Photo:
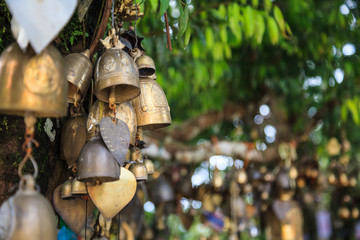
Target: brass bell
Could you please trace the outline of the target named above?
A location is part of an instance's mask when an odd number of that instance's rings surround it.
[[[86,185],[86,183],[76,180],[78,179],[73,179],[71,186],[71,192],[72,196],[86,196],[88,195]]]
[[[55,214],[49,202],[35,190],[35,179],[29,175],[24,175],[24,181],[20,181],[20,187],[16,194],[3,203],[0,209],[0,239],[13,240],[27,239],[28,240],[37,240],[41,239],[52,240],[57,240],[57,231]]]
[[[73,179],[71,177],[70,179],[66,181],[62,184],[61,191],[61,198],[64,199],[69,199],[75,197],[72,194],[72,183]]]
[[[143,181],[147,181],[148,179],[148,173],[145,165],[143,162],[143,158],[141,153],[139,149],[137,149],[132,152],[132,163],[129,168],[129,171],[131,171],[135,177],[138,182]]]
[[[86,94],[91,81],[91,77],[93,72],[93,68],[92,64],[90,60],[90,52],[88,49],[81,53],[72,53],[68,55],[64,58],[66,76],[68,83],[68,97],[67,101],[74,104],[75,100],[79,100],[84,98]],[[78,93],[80,94],[80,99],[75,99],[77,98],[76,94]]]
[[[144,162],[145,166],[147,170],[147,172],[150,176],[151,175],[153,174],[155,169],[154,168],[154,164],[151,160],[147,159],[145,159]]]
[[[63,59],[61,55],[55,47],[50,45],[40,55],[35,55],[34,51],[30,48],[24,54],[17,44],[13,43],[2,52],[0,59],[0,112],[5,114],[22,116],[29,111],[34,112],[37,117],[59,117],[67,115],[67,105],[66,100],[68,91],[63,70]]]
[[[94,102],[89,111],[89,115],[88,116],[86,125],[87,127],[87,141],[91,140],[93,137],[100,136],[100,127],[99,127],[101,120],[105,117],[108,110],[107,109],[107,104],[102,101],[98,100]]]
[[[142,77],[148,77],[154,74],[155,74],[156,69],[155,64],[152,58],[146,55],[143,55],[138,58],[137,57],[136,63],[138,67],[139,71],[139,76]]]
[[[120,172],[120,168],[113,156],[106,147],[100,137],[95,137],[86,143],[80,154],[77,165],[78,177],[79,181],[99,182],[103,182],[114,181],[119,180]]]
[[[135,144],[137,128],[136,115],[133,107],[131,102],[123,102],[125,103],[116,104],[115,107],[115,112],[116,118],[121,120],[126,123],[129,129],[130,133],[130,144],[134,146]],[[106,108],[106,116],[108,116],[112,118],[114,117],[114,112],[107,105]]]
[[[165,127],[171,124],[170,108],[167,101],[165,93],[157,82],[151,79],[147,78],[141,78],[140,81],[141,89],[141,93],[139,97],[133,100],[133,106],[135,110],[137,118],[137,126],[146,129],[153,129]]]
[[[66,161],[69,168],[72,168],[77,160],[81,150],[85,144],[86,140],[86,118],[84,114],[80,113],[72,113],[69,119],[67,119],[63,126],[61,138],[60,148],[61,154]]]
[[[112,98],[114,103],[119,103],[127,101],[139,96],[140,92],[139,75],[137,67],[135,63],[131,57],[124,51],[116,47],[112,47],[114,48],[107,49],[97,62],[95,70],[95,90],[94,92],[97,98],[105,102],[110,102]]]

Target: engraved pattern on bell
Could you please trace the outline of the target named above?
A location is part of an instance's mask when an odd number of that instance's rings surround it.
[[[108,57],[102,66],[102,68],[106,71],[111,71],[115,68],[115,64],[116,65],[114,60],[111,56],[109,57]]]
[[[41,54],[37,55],[29,48],[24,54],[15,42],[3,51],[0,58],[0,112],[6,114],[24,116],[25,112],[30,111],[34,112],[37,117],[59,117],[67,115],[67,105],[66,101],[68,92],[67,84],[65,80],[63,65],[63,59],[61,55],[54,46],[48,46]]]

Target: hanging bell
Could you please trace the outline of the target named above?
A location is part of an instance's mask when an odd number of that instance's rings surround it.
[[[120,168],[113,156],[106,147],[100,137],[95,137],[86,143],[80,154],[77,165],[78,177],[78,181],[98,182],[102,182],[115,181],[119,179],[120,173]]]
[[[13,43],[2,52],[0,59],[0,112],[6,114],[23,116],[28,111],[34,112],[37,117],[59,117],[67,115],[67,105],[66,101],[68,88],[67,88],[63,68],[63,59],[61,55],[55,47],[50,45],[40,55],[35,55],[34,51],[30,48],[24,54],[17,44]]]
[[[56,240],[57,238],[56,218],[52,207],[46,199],[35,190],[35,179],[29,175],[25,175],[20,183],[20,187],[16,194],[3,203],[0,209],[0,239],[13,240],[20,240],[24,239],[31,240],[37,240],[41,239],[52,240]]]
[[[79,196],[79,197],[83,196],[87,196],[88,194],[87,192],[86,183],[76,180],[78,179],[73,179],[71,186],[71,195],[74,196]]]
[[[64,199],[70,199],[74,197],[72,194],[72,185],[73,179],[71,178],[69,179],[62,184],[61,191],[61,198]]]
[[[145,129],[153,129],[165,127],[171,124],[170,108],[167,101],[166,96],[164,92],[158,83],[151,79],[147,78],[141,78],[140,81],[141,89],[141,93],[139,97],[133,100],[133,106],[135,110],[137,118],[137,123],[138,127],[142,127]]]
[[[126,123],[129,129],[130,133],[130,144],[134,146],[135,144],[137,128],[136,115],[133,107],[131,102],[123,102],[125,103],[116,104],[115,108],[115,112],[116,118],[117,119],[121,120]],[[114,117],[114,112],[107,105],[106,108],[106,112],[107,110],[106,116],[108,116],[112,118]]]
[[[148,179],[148,173],[144,163],[143,162],[143,158],[141,153],[139,149],[136,149],[132,154],[132,163],[129,168],[129,171],[131,171],[135,177],[138,182],[145,181],[149,180]]]
[[[90,60],[90,52],[88,49],[81,53],[72,53],[68,55],[64,58],[65,68],[66,77],[68,82],[68,97],[67,101],[70,103],[74,103],[77,100],[79,101],[84,98],[86,94],[91,81],[91,77],[93,72],[93,68],[92,64]],[[78,93],[80,94],[79,99],[76,99],[77,98],[76,94]]]
[[[136,63],[138,67],[139,71],[139,76],[142,77],[149,77],[154,74],[155,74],[156,69],[155,64],[152,58],[146,55],[143,55],[138,58],[137,57]]]
[[[79,156],[81,150],[85,144],[86,140],[86,116],[81,113],[74,113],[72,109],[70,118],[65,121],[62,131],[60,147],[61,149],[61,153],[66,161],[69,168],[73,167]]]
[[[132,58],[124,51],[119,48],[115,47],[106,50],[105,53],[101,56],[97,62],[95,70],[95,94],[97,98],[105,102],[110,102],[113,98],[113,102],[118,103],[128,101],[140,95],[139,73],[136,65]]]
[[[103,118],[106,117],[107,112],[108,112],[107,108],[107,104],[102,101],[98,100],[94,102],[89,111],[89,115],[88,116],[86,125],[87,127],[87,138],[86,136],[87,141],[91,140],[93,137],[100,136],[100,123]]]
[[[147,170],[147,172],[150,176],[151,175],[153,174],[155,170],[154,167],[154,163],[150,160],[146,158],[144,161],[145,166]]]

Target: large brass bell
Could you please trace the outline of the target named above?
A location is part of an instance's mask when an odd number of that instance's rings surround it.
[[[142,127],[144,129],[153,129],[165,127],[171,124],[170,108],[167,101],[166,96],[164,92],[158,83],[152,79],[148,78],[140,78],[141,93],[139,97],[133,100],[133,106],[135,110],[137,118],[137,123],[138,127]]]
[[[146,55],[143,55],[138,58],[137,57],[136,63],[138,67],[139,71],[139,76],[142,77],[148,77],[154,74],[155,74],[156,69],[155,64],[152,58]]]
[[[124,51],[117,47],[113,47],[106,50],[104,54],[101,56],[97,62],[95,70],[95,90],[94,92],[97,98],[105,102],[109,102],[109,99],[113,98],[115,103],[119,103],[127,101],[139,96],[140,92],[139,75],[137,67],[135,63],[131,57]]]
[[[71,115],[69,119],[67,119],[63,126],[61,138],[60,150],[62,155],[65,159],[69,168],[72,168],[77,160],[81,150],[85,144],[86,140],[86,118],[84,114],[80,113],[73,113],[73,109]]]
[[[90,84],[91,78],[93,72],[93,68],[92,64],[90,60],[90,50],[86,50],[81,53],[72,53],[68,55],[64,58],[65,66],[66,76],[68,83],[68,97],[67,101],[70,103],[74,103],[77,99],[79,101],[84,98],[87,92],[88,88]],[[75,96],[78,92],[79,96]]]
[[[61,55],[55,47],[50,45],[40,55],[35,55],[34,51],[30,48],[24,54],[17,44],[13,43],[2,52],[0,59],[0,112],[6,114],[23,116],[28,111],[34,112],[37,117],[59,117],[67,115],[67,105],[66,100],[68,91],[63,70],[63,59]]]
[[[148,179],[148,173],[144,163],[143,162],[143,158],[141,153],[139,149],[137,149],[132,152],[132,163],[129,168],[129,170],[135,177],[138,182],[145,181],[149,180]]]
[[[113,156],[106,147],[100,137],[95,137],[86,143],[80,154],[77,165],[78,177],[78,181],[98,182],[102,182],[115,181],[119,179],[120,172],[120,168],[118,164]]]
[[[25,175],[20,183],[20,187],[16,194],[3,203],[0,209],[0,239],[13,240],[20,240],[24,239],[31,240],[37,240],[41,239],[52,240],[57,240],[57,235],[56,220],[54,212],[49,202],[35,190],[35,178],[29,175]]]

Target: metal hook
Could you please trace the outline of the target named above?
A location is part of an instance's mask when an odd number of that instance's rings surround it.
[[[24,166],[28,159],[30,159],[31,163],[33,164],[34,170],[33,178],[34,178],[35,180],[38,175],[38,166],[34,158],[31,154],[30,152],[30,154],[26,154],[22,161],[20,162],[18,170],[18,174],[23,181],[24,178],[22,172],[22,170]]]

